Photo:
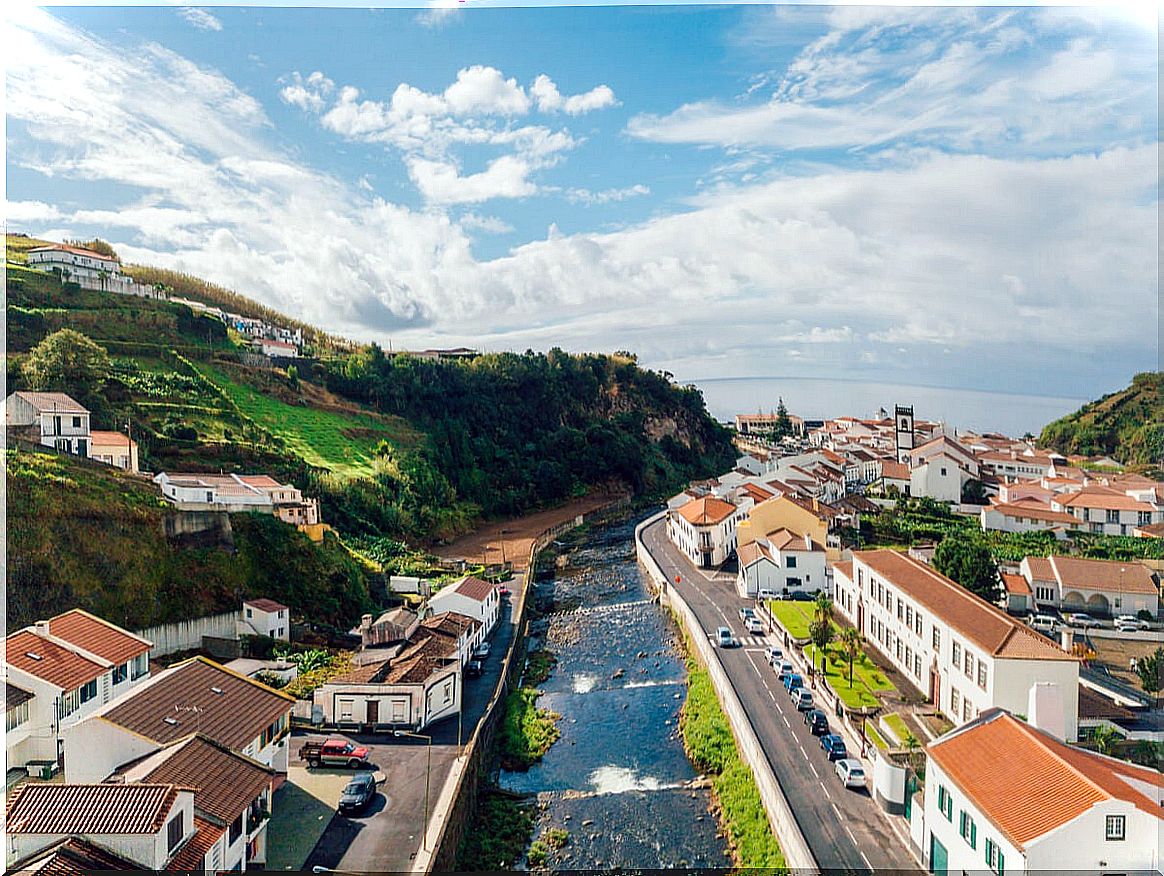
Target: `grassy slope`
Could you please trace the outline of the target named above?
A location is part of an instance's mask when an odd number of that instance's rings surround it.
[[[366,571],[333,539],[317,546],[293,528],[266,515],[231,515],[236,555],[213,549],[179,549],[166,539],[163,520],[168,513],[153,483],[97,464],[66,457],[10,450],[7,458],[8,622],[13,628],[75,604],[131,628],[236,608],[243,596],[268,596],[287,603],[294,613],[342,626],[371,606]]]
[[[1085,405],[1077,411],[1051,423],[1043,429],[1039,442],[1063,453],[1090,455],[1107,454],[1126,464],[1141,466],[1164,466],[1164,376],[1159,372],[1146,372],[1135,376],[1130,386]]]

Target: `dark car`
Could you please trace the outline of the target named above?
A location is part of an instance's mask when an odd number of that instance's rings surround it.
[[[801,601],[810,602],[814,601],[816,597],[808,592],[803,590],[791,590],[787,598],[793,601]]]
[[[477,659],[471,659],[466,666],[466,676],[470,678],[476,678],[481,676],[483,671],[483,665],[481,661]]]
[[[847,752],[845,744],[842,737],[836,734],[825,734],[820,738],[821,747],[827,754],[830,761],[842,759],[847,757]]]
[[[805,724],[810,726],[813,735],[827,735],[830,731],[827,715],[822,711],[818,709],[813,709],[805,712]]]
[[[802,676],[796,673],[792,673],[784,678],[784,686],[790,695],[803,686],[803,680]]]
[[[351,814],[363,811],[375,795],[376,791],[376,782],[372,773],[357,773],[343,790],[339,800],[338,809],[341,814]]]

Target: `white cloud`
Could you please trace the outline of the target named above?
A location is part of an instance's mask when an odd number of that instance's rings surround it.
[[[59,220],[63,215],[60,209],[54,205],[48,204],[41,201],[7,201],[5,208],[5,220],[9,223],[27,224],[51,222]]]
[[[599,85],[587,92],[567,97],[561,95],[556,85],[550,77],[541,73],[531,86],[530,93],[537,103],[538,109],[543,112],[551,112],[562,111],[570,115],[577,115],[613,106],[617,103],[613,90],[608,85]]]
[[[409,175],[423,196],[430,202],[436,204],[478,203],[498,197],[517,198],[536,194],[537,188],[528,178],[531,168],[527,163],[516,157],[506,155],[491,161],[485,171],[462,176],[453,164],[414,158],[408,162]]]
[[[463,229],[476,230],[491,234],[505,234],[514,232],[513,226],[496,216],[484,216],[471,212],[467,212],[460,217],[459,223]]]
[[[568,188],[565,193],[568,200],[575,203],[582,203],[588,205],[602,204],[625,201],[632,198],[649,195],[651,189],[643,184],[635,184],[627,187],[595,191],[584,188]]]
[[[188,23],[199,29],[215,31],[221,31],[223,26],[220,20],[204,8],[187,6],[178,8],[179,15]]]
[[[306,111],[317,113],[321,112],[324,106],[326,97],[334,91],[334,83],[320,72],[316,71],[305,77],[295,71],[291,76],[291,82],[280,91],[280,96],[283,101]]]

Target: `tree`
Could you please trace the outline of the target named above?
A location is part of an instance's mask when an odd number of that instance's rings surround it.
[[[1111,724],[1097,726],[1092,734],[1092,741],[1098,753],[1110,756],[1113,754],[1117,741],[1121,738],[1119,734]]]
[[[45,338],[30,353],[22,368],[22,374],[31,389],[66,392],[83,403],[98,397],[111,371],[111,362],[106,350],[86,336],[72,329],[61,329]]]
[[[822,592],[817,595],[814,605],[814,615],[809,627],[810,638],[821,656],[821,669],[824,669],[825,650],[836,634],[832,622],[832,599]]]
[[[1156,694],[1161,690],[1160,668],[1164,660],[1164,647],[1158,647],[1154,653],[1139,660],[1137,664],[1136,671],[1139,676],[1143,689],[1149,693]]]
[[[935,569],[958,583],[971,592],[992,603],[996,602],[1001,596],[1001,585],[998,571],[988,547],[959,536],[947,535],[938,545],[933,556],[933,565]]]
[[[792,434],[793,430],[792,423],[782,397],[778,398],[777,414],[774,431],[776,437],[781,438]]]
[[[297,388],[299,384],[298,368],[294,365],[289,365],[287,368],[287,375],[288,383],[291,388]]]
[[[974,478],[970,478],[963,486],[961,492],[961,502],[965,504],[983,505],[987,504],[986,492],[983,482]]]
[[[848,676],[850,688],[853,683],[853,669],[854,663],[860,653],[861,635],[859,631],[854,627],[845,627],[841,633],[841,641],[843,650],[848,660]]]

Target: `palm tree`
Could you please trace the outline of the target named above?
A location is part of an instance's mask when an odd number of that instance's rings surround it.
[[[1116,745],[1117,740],[1121,739],[1120,735],[1113,726],[1106,724],[1099,726],[1093,731],[1092,740],[1098,753],[1106,755],[1112,755]]]
[[[854,627],[845,627],[841,632],[841,636],[842,648],[848,659],[849,669],[849,684],[852,688],[853,680],[853,668],[854,662],[860,653],[861,635],[859,631]]]
[[[824,664],[825,650],[836,634],[832,622],[832,600],[825,592],[821,592],[817,595],[814,605],[813,619],[809,626],[810,638],[821,656],[821,671],[824,672]]]

